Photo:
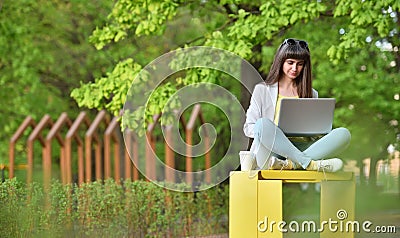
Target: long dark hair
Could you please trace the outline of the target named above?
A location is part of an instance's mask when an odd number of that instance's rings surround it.
[[[266,79],[265,78],[265,83],[269,85],[277,83],[283,74],[282,67],[286,59],[290,59],[303,60],[304,64],[303,68],[299,76],[295,80],[297,88],[297,92],[300,98],[312,98],[312,88],[311,63],[311,59],[309,49],[307,44],[305,41],[293,39],[286,39],[279,47],[275,56],[268,75]]]

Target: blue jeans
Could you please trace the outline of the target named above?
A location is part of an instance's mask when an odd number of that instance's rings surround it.
[[[263,169],[269,157],[275,154],[291,160],[305,169],[312,160],[320,160],[334,157],[348,147],[351,137],[350,132],[345,128],[337,128],[332,130],[331,132],[317,140],[306,144],[298,143],[297,146],[283,133],[281,129],[274,124],[270,119],[262,118],[257,120],[254,129],[254,139],[251,151],[255,154],[258,167]],[[300,146],[306,147],[303,151],[301,151]]]

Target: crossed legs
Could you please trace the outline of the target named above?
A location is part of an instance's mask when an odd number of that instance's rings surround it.
[[[300,151],[287,137],[280,128],[276,126],[273,122],[266,118],[262,118],[256,121],[254,132],[254,139],[251,151],[255,154],[258,167],[260,168],[264,168],[269,157],[272,152],[282,156],[298,164],[305,170],[312,160],[320,160],[333,157],[340,153],[349,145],[351,137],[350,132],[345,128],[337,128],[332,130],[332,131],[315,142],[304,151]]]

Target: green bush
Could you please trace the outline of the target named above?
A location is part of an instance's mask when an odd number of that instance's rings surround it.
[[[193,193],[185,193],[166,190],[152,183],[143,181],[128,181],[118,184],[111,180],[88,183],[78,186],[64,185],[57,181],[52,181],[50,188],[46,190],[38,182],[27,185],[15,179],[10,179],[0,184],[0,237],[136,237],[174,237],[199,236],[228,232],[228,198],[229,194],[227,186],[214,187],[205,191]]]

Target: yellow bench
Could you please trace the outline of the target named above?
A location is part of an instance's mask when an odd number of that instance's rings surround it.
[[[295,171],[264,170],[260,171],[252,171],[248,172],[236,171],[231,172],[230,177],[229,212],[229,238],[258,238],[262,237],[275,238],[282,238],[285,232],[318,232],[322,238],[332,237],[349,238],[354,236],[356,225],[354,220],[355,190],[355,180],[353,172],[345,172],[327,173],[312,171]],[[283,183],[321,183],[320,202],[320,223],[288,221],[284,221],[283,214],[282,187]]]

